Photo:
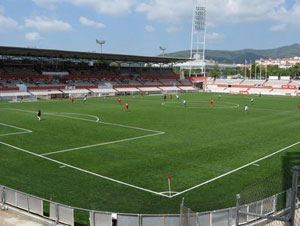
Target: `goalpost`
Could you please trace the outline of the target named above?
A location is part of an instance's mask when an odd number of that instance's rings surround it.
[[[162,91],[162,94],[165,95],[170,94],[174,95],[180,93],[178,90],[166,90]]]

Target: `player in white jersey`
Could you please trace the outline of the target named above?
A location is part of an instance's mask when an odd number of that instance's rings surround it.
[[[246,104],[244,108],[245,114],[247,116],[249,108]]]

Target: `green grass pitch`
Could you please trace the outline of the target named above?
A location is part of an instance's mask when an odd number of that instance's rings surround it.
[[[299,148],[300,113],[297,108],[298,98],[292,97],[284,97],[254,96],[254,104],[249,103],[251,96],[237,95],[223,95],[220,99],[217,94],[180,94],[180,99],[167,100],[163,104],[161,96],[130,96],[122,97],[122,105],[117,104],[117,98],[107,98],[105,102],[101,98],[89,99],[85,105],[80,98],[73,105],[67,100],[42,101],[27,103],[0,103],[0,184],[38,196],[68,205],[104,211],[131,213],[178,213],[181,200],[184,196],[186,204],[195,211],[203,211],[235,206],[235,195],[245,188],[269,175],[282,170],[282,157],[289,152],[297,152]],[[172,198],[169,199],[167,174],[171,174]],[[269,156],[256,164],[234,171],[265,156]],[[37,121],[37,109],[42,109],[42,121]],[[125,101],[129,101],[129,112],[124,109]],[[246,103],[249,107],[248,115],[243,111]],[[210,106],[210,98],[214,98],[214,107]],[[187,107],[182,106],[184,97],[187,101]],[[216,178],[232,171],[227,176]],[[269,155],[278,151],[276,155]]]

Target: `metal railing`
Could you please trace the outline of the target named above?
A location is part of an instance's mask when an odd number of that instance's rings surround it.
[[[223,226],[246,225],[264,225],[271,222],[282,222],[286,223],[290,226],[296,226],[300,225],[300,202],[297,198],[297,180],[298,174],[293,176],[293,187],[286,191],[258,201],[243,205],[240,205],[240,196],[237,196],[237,207],[208,212],[196,213],[182,204],[180,214],[167,215],[131,214],[104,212],[68,206],[34,196],[2,186],[0,186],[0,206],[11,206],[46,219],[50,220],[54,223],[59,223],[67,225],[75,225],[75,216],[80,212],[84,212],[86,225],[93,226],[113,226],[112,221],[117,221],[117,226]]]

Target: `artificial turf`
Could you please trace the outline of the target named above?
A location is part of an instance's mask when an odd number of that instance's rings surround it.
[[[197,93],[195,94],[179,94],[179,101],[175,98],[163,101],[161,96],[122,96],[122,105],[117,104],[117,98],[113,97],[105,99],[90,98],[85,105],[81,99],[77,99],[73,105],[67,100],[55,100],[26,103],[0,103],[0,122],[33,131],[25,134],[1,136],[5,134],[19,132],[16,128],[0,125],[0,141],[33,153],[40,154],[109,142],[113,143],[49,155],[47,157],[76,167],[126,183],[160,193],[168,191],[167,173],[172,176],[171,185],[173,192],[181,192],[300,141],[299,131],[300,127],[300,113],[297,108],[298,97],[286,97],[227,95]],[[181,199],[185,197],[185,203],[195,211],[203,211],[235,206],[235,195],[258,181],[264,182],[268,175],[281,175],[284,167],[283,158],[289,153],[298,151],[300,146],[296,145],[258,163],[175,197],[171,199],[111,181],[47,160],[2,144],[0,144],[0,184],[38,196],[68,205],[73,206],[104,211],[134,213],[178,213]],[[281,183],[274,183],[274,192],[283,190]],[[42,120],[38,121],[36,114],[39,108],[42,112]],[[101,122],[108,122],[118,125],[95,123],[98,116]],[[150,131],[119,126],[124,125],[152,130]],[[129,101],[129,111],[126,112],[124,107],[125,101]],[[243,112],[246,104],[250,107],[248,113]],[[186,108],[182,103],[183,98],[187,100]],[[214,106],[209,105],[212,97],[214,101]],[[249,103],[252,96],[255,103]],[[157,131],[165,132],[159,135]],[[122,142],[113,142],[126,139]],[[267,182],[265,186],[271,186]],[[146,135],[158,134],[154,136]]]

